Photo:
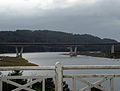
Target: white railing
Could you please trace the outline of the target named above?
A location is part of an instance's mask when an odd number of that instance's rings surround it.
[[[44,66],[34,67],[36,66],[30,67],[31,66],[27,67],[26,66],[24,67],[0,67],[0,71],[4,71],[19,70],[53,70],[55,73],[55,75],[46,75],[42,76],[44,75],[34,76],[5,76],[1,75],[0,78],[0,91],[2,91],[3,83],[4,82],[8,83],[17,87],[16,89],[12,90],[13,91],[20,91],[22,89],[29,91],[36,91],[32,89],[31,90],[31,86],[36,83],[38,82],[42,82],[42,91],[45,91],[45,79],[48,78],[54,78],[55,80],[55,85],[56,91],[63,91],[63,78],[72,78],[73,88],[72,86],[72,91],[77,91],[76,86],[76,81],[79,80],[79,81],[84,83],[88,85],[87,86],[81,89],[78,90],[81,91],[87,91],[87,90],[92,88],[94,87],[100,90],[104,91],[108,91],[108,88],[104,88],[101,86],[100,85],[104,82],[108,80],[110,80],[110,91],[114,91],[114,78],[116,77],[120,77],[120,74],[76,74],[78,75],[74,74],[65,74],[67,75],[63,74],[64,69],[65,70],[82,70],[99,69],[120,69],[120,65],[87,65],[89,66],[85,65],[71,65],[65,66],[58,62],[57,62],[55,66]],[[11,79],[31,79],[31,81],[30,81],[23,85],[17,83],[12,81]],[[84,79],[85,78],[104,78],[101,80],[99,80],[95,82],[90,82]],[[35,80],[32,80],[33,78]]]
[[[1,75],[0,78],[0,91],[3,91],[3,82],[16,86],[17,88],[11,91],[19,91],[23,89],[27,91],[36,91],[31,88],[33,84],[37,83],[38,82],[42,82],[42,91],[45,91],[45,79],[49,78],[53,78],[54,80],[55,76],[56,75],[46,75],[32,76],[7,76]],[[7,71],[22,70],[27,70],[25,71],[30,70],[53,70],[54,71],[55,70],[55,66],[38,66],[40,67],[36,66],[23,66],[25,67],[21,66],[17,66],[13,67],[0,67],[0,71]],[[28,81],[27,82],[27,83],[23,85],[17,83],[11,80],[13,80],[14,79],[19,79],[30,80]]]

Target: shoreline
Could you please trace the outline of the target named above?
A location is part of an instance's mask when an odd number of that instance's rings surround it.
[[[120,54],[119,56],[120,53],[105,53],[99,52],[101,53],[92,52],[94,53],[86,52],[79,52],[78,55],[84,55],[88,56],[97,57],[107,58],[116,59],[120,59]]]
[[[120,59],[120,53],[105,53],[99,52],[101,53],[91,52],[78,52],[77,55],[83,55],[87,56],[96,57],[107,58],[116,59]],[[69,55],[69,53],[63,53],[65,54],[61,54],[64,55]]]
[[[0,66],[39,66],[36,64],[32,63],[27,60],[23,58],[14,57],[6,56],[0,56]]]

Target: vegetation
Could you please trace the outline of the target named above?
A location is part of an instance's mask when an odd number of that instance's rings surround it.
[[[94,87],[90,89],[92,90],[90,91],[103,91]]]
[[[54,82],[52,78],[48,78],[46,79],[45,80],[45,91],[55,91],[55,86]],[[16,88],[16,87],[12,85],[5,82],[3,84],[3,91],[11,91]],[[32,85],[31,88],[35,90],[36,91],[42,91],[42,81],[40,82],[38,82]],[[13,71],[13,72],[8,74],[8,76],[22,76],[22,72],[24,71]],[[13,81],[22,85],[26,84],[28,80],[18,79],[15,79],[10,81]],[[63,84],[63,91],[70,91],[70,90],[67,83],[64,81]],[[26,90],[22,90],[20,91],[24,91]]]
[[[98,52],[79,52],[78,55],[84,55],[88,56],[99,57],[110,58],[119,59],[120,57],[120,53],[110,53],[106,52],[108,53],[100,52],[96,53]]]
[[[28,62],[27,60],[23,58],[13,57],[4,56],[0,56],[0,66],[36,66],[38,65]]]
[[[0,43],[10,42],[21,43],[21,42],[23,43],[27,42],[28,43],[39,43],[37,42],[42,43],[116,43],[117,41],[110,39],[102,39],[98,37],[87,34],[79,35],[81,34],[76,34],[61,32],[45,30],[37,30],[33,31],[29,30],[18,30],[14,31],[0,31]],[[54,52],[57,51],[68,51],[70,50],[66,48],[68,47],[56,46],[37,46],[31,47],[33,46],[29,47],[31,46],[28,47],[28,46],[24,48],[24,52],[32,52],[51,51],[49,52],[54,51]],[[108,52],[111,48],[111,46],[99,46],[95,45],[97,46],[81,46],[77,49],[80,51],[101,51],[108,50]],[[0,53],[13,52],[15,52],[15,48],[14,47],[0,46]],[[117,50],[119,47],[116,46]]]

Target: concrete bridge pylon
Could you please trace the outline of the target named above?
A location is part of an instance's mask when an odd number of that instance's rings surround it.
[[[77,56],[77,45],[74,49],[73,51],[73,47],[70,47],[70,55],[71,57],[76,56]]]
[[[115,45],[112,45],[111,52],[111,53],[115,53]]]
[[[18,57],[22,58],[23,51],[23,47],[20,48],[20,52],[18,49],[18,47],[16,47],[16,57]]]

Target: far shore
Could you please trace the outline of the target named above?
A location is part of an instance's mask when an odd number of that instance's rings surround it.
[[[84,55],[88,56],[97,57],[109,58],[116,59],[120,59],[120,53],[110,53],[96,52],[78,52],[77,55]],[[63,53],[65,54],[61,54],[64,55],[69,55],[69,53]]]

